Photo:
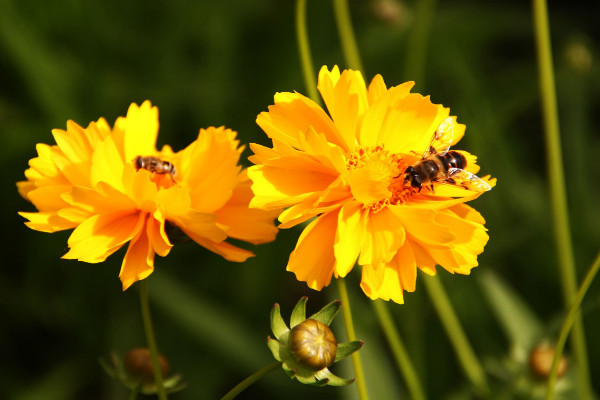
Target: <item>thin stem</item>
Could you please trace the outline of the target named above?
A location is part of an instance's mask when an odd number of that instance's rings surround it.
[[[410,394],[410,398],[414,400],[422,400],[426,399],[424,392],[419,380],[418,375],[415,370],[397,329],[394,324],[391,316],[386,304],[381,300],[376,300],[372,302],[379,322],[382,327],[397,363],[400,370],[403,374]]]
[[[297,0],[296,5],[296,32],[304,80],[310,98],[315,102],[319,102],[319,98],[315,82],[316,82],[311,54],[310,47],[306,25],[306,4],[307,0]]]
[[[343,53],[349,68],[360,71],[364,74],[364,72],[353,30],[348,4],[348,0],[333,0],[333,2],[335,17],[342,46]]]
[[[427,52],[427,46],[436,7],[436,0],[420,0],[416,3],[414,18],[411,31],[407,43],[407,56],[405,62],[405,79],[415,81],[417,85],[422,84],[424,78],[425,64]]]
[[[580,315],[579,310],[582,301],[597,273],[600,268],[600,253],[599,253],[584,279],[572,305],[569,310],[561,329],[555,348],[555,352],[552,364],[550,375],[548,381],[548,390],[546,396],[546,400],[550,400],[553,398],[554,388],[556,381],[559,362],[563,352],[566,340],[576,320],[576,317]]]
[[[140,391],[140,385],[138,385],[132,390],[128,399],[131,400],[136,400]]]
[[[577,288],[577,280],[570,228],[563,166],[556,95],[547,9],[546,0],[533,0],[533,13],[537,51],[542,108],[545,135],[547,167],[549,178],[550,196],[554,225],[554,230],[564,302],[567,307],[573,302]],[[580,315],[578,315],[573,326],[572,344],[575,358],[579,368],[578,383],[580,394],[586,398],[591,398],[589,368],[583,323]]]
[[[157,395],[160,400],[167,400],[166,392],[163,383],[163,379],[159,361],[157,347],[153,330],[152,322],[149,308],[147,279],[140,281],[140,300],[143,323],[148,347],[150,352],[155,383],[157,390]]]
[[[444,328],[453,346],[458,359],[469,380],[482,394],[488,394],[489,390],[484,371],[475,354],[462,328],[455,312],[451,305],[450,301],[437,275],[433,277],[426,277],[423,281]]]
[[[354,328],[349,298],[346,286],[345,279],[341,278],[337,279],[342,305],[342,310],[344,317],[344,321],[349,342],[357,340]],[[360,400],[368,400],[368,394],[363,370],[359,352],[357,351],[351,354],[356,380]]]
[[[231,400],[235,398],[239,394],[251,385],[269,373],[280,367],[282,363],[278,361],[268,365],[257,371],[242,381],[228,392],[226,395],[221,398],[221,400]]]

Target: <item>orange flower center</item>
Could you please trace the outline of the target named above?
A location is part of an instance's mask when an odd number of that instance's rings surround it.
[[[346,165],[348,172],[348,181],[352,194],[357,201],[363,203],[363,207],[369,208],[375,213],[387,205],[404,204],[415,191],[412,187],[404,185],[404,172],[411,164],[407,162],[407,156],[389,152],[382,144],[374,147],[364,147],[360,148],[349,156]]]

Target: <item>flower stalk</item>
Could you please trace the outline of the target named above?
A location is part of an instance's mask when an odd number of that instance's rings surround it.
[[[354,327],[350,303],[347,289],[345,279],[339,277],[337,280],[340,294],[340,298],[343,305],[342,310],[344,318],[344,322],[348,338],[348,340],[352,342],[357,340]],[[365,377],[359,352],[354,352],[352,355],[352,360],[355,373],[357,386],[360,400],[367,400],[369,399],[367,390]]]
[[[221,400],[232,400],[243,391],[257,381],[271,372],[275,370],[281,366],[282,362],[276,361],[259,370],[254,373],[242,381],[228,392],[226,395],[221,398]]]
[[[550,197],[554,226],[554,233],[564,300],[567,307],[574,301],[577,289],[577,280],[569,220],[561,146],[554,74],[552,59],[550,35],[547,7],[545,0],[533,0],[533,14],[539,73],[539,77],[546,148],[546,156],[550,190]],[[574,355],[579,368],[578,379],[579,393],[586,398],[591,398],[589,368],[583,323],[580,315],[576,315],[574,320],[572,340]]]
[[[334,0],[333,3],[336,22],[342,46],[343,52],[348,68],[364,72],[353,29],[348,4],[348,0]]]
[[[555,348],[554,357],[552,362],[551,371],[548,380],[548,388],[546,396],[546,400],[550,400],[553,399],[554,389],[557,378],[560,362],[566,340],[572,328],[580,315],[579,311],[582,301],[597,273],[600,268],[600,252],[587,273],[563,323]]]
[[[375,300],[372,303],[381,326],[385,334],[399,369],[404,376],[408,390],[410,394],[410,398],[414,400],[425,400],[426,398],[417,373],[414,367],[398,331],[394,323],[389,310],[384,302],[380,300]]]
[[[458,359],[468,378],[480,394],[486,394],[490,393],[483,368],[479,362],[470,344],[447,295],[438,277],[427,277],[423,281],[444,328],[453,346]]]
[[[306,25],[306,4],[307,0],[297,0],[296,5],[296,33],[302,70],[306,88],[309,96],[312,100],[318,103],[319,99],[315,83],[316,81],[311,53],[310,50],[310,44]]]
[[[140,300],[143,323],[145,333],[148,347],[151,356],[154,379],[156,385],[158,398],[161,400],[167,400],[167,395],[164,387],[162,374],[159,361],[157,347],[155,338],[153,328],[149,306],[147,280],[142,280],[140,283]]]

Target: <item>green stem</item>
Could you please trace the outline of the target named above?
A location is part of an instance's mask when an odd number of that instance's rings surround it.
[[[282,363],[278,361],[268,365],[257,371],[245,379],[229,391],[226,395],[221,398],[221,400],[231,400],[235,398],[239,394],[251,385],[269,373],[280,367]]]
[[[422,85],[424,78],[425,64],[427,52],[427,46],[436,7],[436,0],[419,0],[415,7],[415,12],[411,30],[407,45],[407,55],[405,63],[405,79],[415,81],[417,85]]]
[[[140,281],[140,300],[143,323],[148,347],[150,352],[154,377],[158,398],[161,400],[167,400],[166,392],[163,383],[163,379],[159,361],[157,347],[154,335],[148,300],[148,288],[147,279]]]
[[[554,388],[556,381],[559,362],[563,352],[565,343],[570,331],[574,324],[578,315],[580,315],[579,310],[582,301],[597,273],[600,268],[600,252],[585,277],[561,328],[555,348],[555,352],[552,364],[550,375],[548,381],[548,390],[546,396],[546,400],[550,400],[553,399]]]
[[[335,17],[342,46],[343,53],[349,68],[360,71],[364,74],[364,72],[353,30],[348,4],[348,0],[333,0],[333,2]]]
[[[346,286],[345,279],[341,278],[337,279],[342,305],[342,310],[344,317],[344,321],[349,342],[357,340],[354,328],[349,298]],[[368,400],[368,394],[363,370],[359,352],[355,351],[351,355],[355,373],[357,386],[360,400]]]
[[[533,13],[537,51],[542,108],[545,135],[547,167],[549,176],[550,198],[554,223],[554,230],[564,302],[567,307],[573,302],[577,288],[577,281],[567,205],[564,171],[562,160],[558,114],[554,78],[549,27],[546,0],[533,0]],[[578,379],[579,393],[585,398],[591,397],[589,368],[583,323],[580,315],[578,315],[573,326],[572,345],[576,362],[579,368]]]
[[[303,75],[308,93],[309,97],[315,102],[319,102],[319,97],[317,91],[315,74],[314,74],[312,57],[311,56],[310,47],[306,25],[306,4],[307,0],[297,0],[296,5],[296,32]]]
[[[423,280],[437,313],[448,336],[453,346],[458,359],[468,378],[477,390],[482,394],[489,394],[490,391],[488,386],[483,368],[479,362],[461,326],[456,314],[442,285],[438,276],[427,277]]]
[[[140,391],[140,385],[138,385],[132,390],[128,399],[131,400],[136,400]]]
[[[375,309],[376,314],[385,334],[399,368],[403,374],[410,394],[410,398],[414,400],[422,400],[426,399],[424,392],[406,349],[398,332],[394,324],[390,313],[386,304],[381,300],[376,300],[372,302]]]

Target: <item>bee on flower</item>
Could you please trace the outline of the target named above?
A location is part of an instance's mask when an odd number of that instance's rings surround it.
[[[417,93],[410,93],[412,81],[388,89],[380,75],[375,76],[368,87],[359,71],[323,68],[319,72],[318,88],[328,112],[300,93],[276,93],[274,105],[257,116],[257,123],[274,143],[272,148],[251,144],[254,155],[249,158],[255,165],[248,169],[254,196],[249,206],[267,210],[286,208],[279,216],[280,228],[288,228],[309,221],[289,259],[287,269],[314,289],[319,290],[328,285],[333,277],[345,277],[357,262],[362,268],[361,286],[366,296],[403,303],[403,291],[414,291],[417,269],[434,276],[437,264],[453,273],[469,274],[488,240],[483,217],[466,203],[495,186],[495,180],[487,176],[479,177],[475,156],[454,147],[464,135],[465,129],[446,108]]]
[[[173,245],[166,232],[166,225],[174,225],[199,244],[231,261],[241,262],[252,256],[251,252],[228,243],[225,239],[232,238],[255,244],[273,241],[277,231],[272,222],[277,212],[248,209],[252,193],[247,175],[238,164],[242,150],[235,132],[225,127],[201,129],[195,141],[179,152],[175,152],[168,146],[156,150],[158,130],[158,109],[146,101],[140,106],[132,103],[125,117],[119,117],[112,128],[103,117],[84,128],[72,121],[68,121],[66,130],[56,129],[52,131],[56,145],[37,144],[38,156],[30,160],[29,167],[25,172],[26,180],[17,183],[20,194],[37,208],[37,212],[20,212],[29,221],[25,224],[36,231],[51,232],[74,229],[68,240],[69,251],[62,257],[92,263],[101,262],[124,245],[128,245],[119,276],[124,290],[153,273],[155,254],[166,257]]]

